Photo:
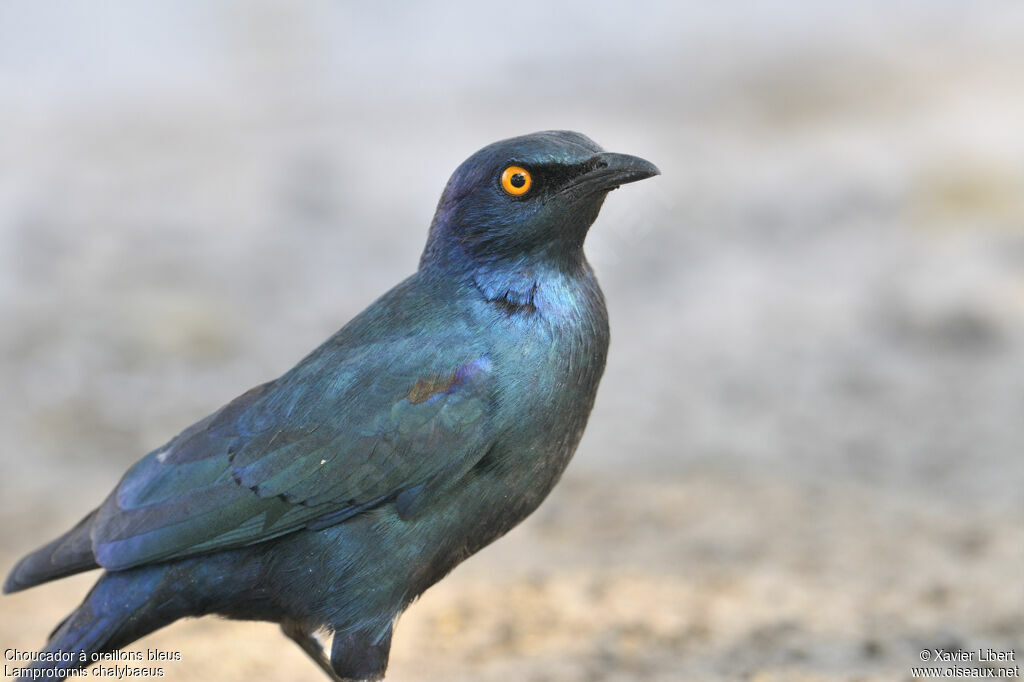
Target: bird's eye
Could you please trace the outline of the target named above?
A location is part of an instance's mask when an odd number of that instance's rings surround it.
[[[501,178],[501,184],[503,189],[508,193],[515,196],[520,196],[526,193],[530,189],[532,181],[530,173],[525,169],[521,167],[512,165],[506,168],[503,172]]]

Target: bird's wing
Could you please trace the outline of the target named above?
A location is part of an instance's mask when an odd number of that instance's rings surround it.
[[[488,451],[497,427],[487,406],[496,398],[490,360],[470,338],[412,338],[332,350],[328,343],[281,379],[256,387],[137,462],[99,509],[90,534],[98,563],[111,570],[263,541],[304,527],[324,528],[392,498],[403,516],[415,513],[420,502],[455,482]]]

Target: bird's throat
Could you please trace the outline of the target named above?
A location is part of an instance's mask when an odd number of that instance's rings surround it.
[[[534,268],[525,266],[510,267],[503,264],[478,267],[473,274],[473,283],[487,301],[497,306],[508,314],[535,313],[537,309],[535,301],[540,273],[536,272]]]

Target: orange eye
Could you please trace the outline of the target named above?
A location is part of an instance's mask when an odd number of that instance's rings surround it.
[[[532,181],[530,173],[524,168],[517,166],[509,166],[503,172],[501,178],[501,183],[504,190],[511,195],[518,196],[525,194],[530,189]]]

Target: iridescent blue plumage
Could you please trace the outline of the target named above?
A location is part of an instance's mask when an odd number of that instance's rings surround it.
[[[334,679],[378,678],[385,670],[393,622],[410,602],[468,556],[509,530],[537,507],[558,480],[582,435],[605,363],[609,330],[602,296],[581,246],[609,190],[658,173],[651,164],[635,157],[606,153],[580,133],[545,132],[494,143],[473,155],[458,168],[442,194],[418,271],[379,299],[282,377],[252,389],[137,462],[103,503],[65,535],[24,558],[9,575],[4,591],[18,590],[97,566],[107,569],[81,606],[53,633],[47,648],[93,652],[113,650],[181,617],[214,613],[230,617],[276,621]],[[320,627],[335,633],[329,660],[310,634]],[[511,166],[522,170],[516,188],[503,185],[502,172]]]

